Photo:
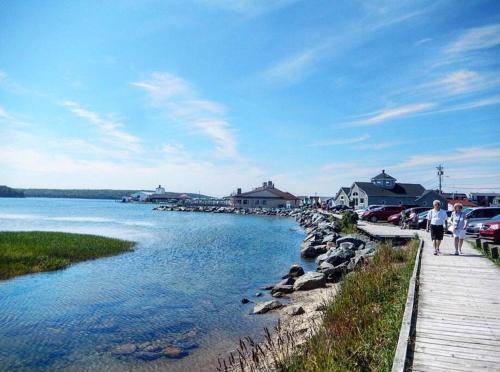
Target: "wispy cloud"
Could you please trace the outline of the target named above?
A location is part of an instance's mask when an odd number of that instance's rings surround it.
[[[365,118],[345,123],[341,126],[349,127],[366,126],[379,124],[388,121],[412,115],[413,114],[429,110],[436,106],[434,103],[417,103],[415,104],[405,105],[379,111],[373,114],[368,115]]]
[[[494,47],[500,44],[500,24],[492,24],[494,25],[483,26],[469,29],[465,31],[453,42],[446,48],[447,53],[456,54],[471,51],[490,48]]]
[[[428,165],[434,165],[442,163],[451,163],[460,162],[462,163],[483,160],[491,161],[496,163],[500,162],[500,148],[494,147],[471,147],[469,148],[456,149],[447,153],[421,154],[411,156],[406,160],[392,167],[394,169],[403,169]]]
[[[369,139],[371,135],[365,134],[360,136],[348,138],[342,138],[327,140],[318,141],[311,144],[310,145],[310,146],[315,147],[327,146],[340,145],[348,145],[363,142]]]
[[[433,111],[429,112],[429,114],[442,113],[458,111],[468,110],[497,105],[500,104],[500,95],[498,96],[494,96],[486,98],[463,103],[454,105],[448,107]]]
[[[237,141],[225,116],[225,107],[221,104],[217,102],[200,98],[190,83],[183,79],[173,74],[156,72],[151,74],[150,78],[146,80],[130,83],[132,85],[141,89],[148,93],[153,106],[166,110],[169,116],[180,123],[186,125],[214,141],[217,155],[229,158],[238,158]]]
[[[103,137],[103,140],[117,147],[125,148],[132,151],[140,151],[140,139],[122,129],[123,125],[122,123],[112,120],[104,118],[97,113],[86,109],[74,102],[70,101],[64,101],[61,105],[67,108],[76,116],[85,120],[97,128],[100,133]]]
[[[484,91],[500,86],[500,75],[496,73],[478,73],[478,72],[465,69],[461,69],[450,72],[445,75],[430,82],[425,83],[418,87],[412,89],[414,92],[429,95],[448,96],[461,95]]]
[[[274,82],[295,82],[301,79],[320,57],[320,51],[324,48],[320,47],[308,49],[296,54],[288,57],[276,63],[264,72],[264,77],[268,80]]]
[[[302,0],[203,0],[204,3],[211,6],[249,16],[255,16],[277,10],[291,5]]]
[[[395,143],[381,142],[377,142],[379,143],[374,143],[360,144],[352,147],[358,150],[381,150],[385,149],[390,148],[396,145]]]

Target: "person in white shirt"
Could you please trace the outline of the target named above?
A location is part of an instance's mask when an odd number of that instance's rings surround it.
[[[454,206],[454,211],[451,216],[451,230],[453,234],[454,238],[455,251],[455,255],[461,254],[463,250],[461,250],[466,233],[466,223],[467,221],[465,216],[465,212],[463,212],[463,205],[460,203],[456,203]]]
[[[434,255],[438,255],[440,252],[440,246],[443,239],[445,228],[447,228],[447,215],[445,211],[441,209],[441,202],[438,200],[434,200],[433,205],[434,208],[429,211],[427,217],[427,232],[431,231],[431,237],[435,250]]]

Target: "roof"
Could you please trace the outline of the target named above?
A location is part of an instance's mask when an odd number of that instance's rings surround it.
[[[402,183],[396,183],[394,188],[390,189],[386,189],[378,186],[370,182],[355,182],[355,184],[361,189],[369,196],[392,197],[399,197],[403,196],[408,197],[419,197],[424,193],[425,189],[422,185],[418,184]]]
[[[242,193],[240,194],[233,195],[233,197],[257,197],[263,199],[267,198],[271,198],[272,197],[254,196],[252,194],[263,191],[268,191],[276,196],[276,197],[281,198],[285,200],[298,200],[298,198],[292,194],[291,193],[282,191],[274,187],[270,187],[264,188],[265,187],[260,187],[251,191]]]
[[[350,189],[350,187],[341,187],[337,193],[335,194],[334,199],[337,199],[339,195],[342,191],[346,194],[349,195]]]
[[[173,192],[165,192],[167,193],[157,194],[152,194],[150,197],[150,199],[181,199],[190,198],[188,195],[184,194],[177,193]]]
[[[376,176],[371,179],[374,180],[393,180],[395,181],[396,179],[385,172],[385,170],[382,170],[382,172]]]
[[[426,190],[415,200],[418,201],[429,195],[432,195],[432,197],[437,199],[446,200],[445,196],[441,194],[434,190]]]
[[[448,204],[453,205],[457,203],[461,203],[464,207],[476,207],[477,205],[477,204],[467,199],[447,199],[448,203]]]

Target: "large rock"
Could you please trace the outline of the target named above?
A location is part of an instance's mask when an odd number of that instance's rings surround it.
[[[305,273],[303,268],[300,266],[295,264],[291,266],[288,273],[288,276],[292,278],[296,278],[301,276]]]
[[[317,257],[316,258],[316,264],[319,266],[328,258],[330,250],[326,253],[322,254]]]
[[[278,284],[271,290],[271,294],[274,294],[280,292],[284,294],[293,292],[293,284]]]
[[[356,255],[355,257],[351,258],[350,262],[348,264],[347,269],[348,271],[352,271],[357,269],[363,265],[365,261],[365,256],[363,255]]]
[[[333,266],[337,266],[344,262],[348,261],[353,257],[355,256],[355,252],[352,250],[343,248],[339,248],[334,250],[329,251],[328,257],[324,261],[327,262],[333,265]]]
[[[285,310],[285,312],[287,315],[294,316],[300,315],[305,313],[303,307],[296,305],[290,305],[292,306],[288,306]]]
[[[349,242],[354,244],[354,249],[357,250],[366,245],[366,243],[362,240],[352,235],[350,235],[339,238],[336,243],[339,247],[341,243],[345,242]]]
[[[322,245],[314,245],[313,243],[309,242],[305,242],[302,247],[301,252],[301,256],[305,258],[314,258],[321,254],[326,252],[327,250],[326,245],[320,244]]]
[[[324,287],[326,283],[326,279],[324,273],[312,272],[307,272],[296,280],[293,288],[298,291],[301,290],[309,290]]]
[[[113,354],[118,355],[126,355],[134,353],[137,349],[137,346],[134,344],[123,344],[125,345],[120,345],[115,348],[112,352]]]
[[[275,309],[277,309],[283,306],[281,302],[277,300],[272,300],[270,301],[262,302],[255,305],[253,310],[253,314],[263,314]]]
[[[323,262],[318,266],[317,271],[320,272],[324,273],[334,268],[335,267],[331,264],[327,262]]]
[[[348,266],[350,262],[347,261],[342,263],[341,264],[328,269],[323,272],[327,278],[328,281],[337,281],[342,278],[342,277],[348,270]]]

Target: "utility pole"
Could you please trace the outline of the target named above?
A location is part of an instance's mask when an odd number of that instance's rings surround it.
[[[439,193],[442,194],[442,180],[444,173],[444,168],[441,164],[435,169],[437,169],[437,173],[439,181]]]

